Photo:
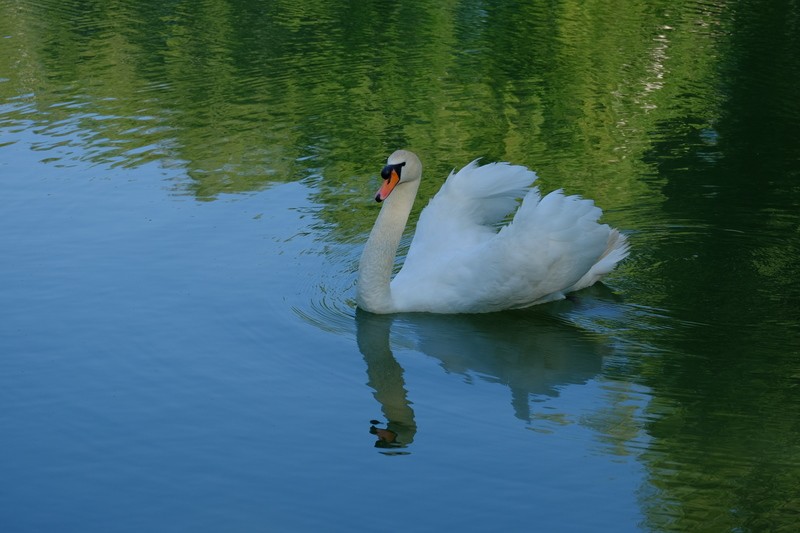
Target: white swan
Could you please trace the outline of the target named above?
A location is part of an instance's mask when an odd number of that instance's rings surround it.
[[[566,294],[592,285],[628,255],[628,245],[624,236],[607,225],[596,223],[602,212],[589,200],[555,191],[542,198],[533,183],[537,175],[524,167],[499,162],[480,166],[474,161],[450,176],[421,214],[403,268],[391,279],[396,252],[419,186],[422,170],[420,159],[411,151],[399,150],[391,155],[381,173],[384,182],[376,196],[378,202],[384,202],[361,256],[357,285],[357,305],[364,310],[376,313],[414,312],[453,313],[477,313],[519,308],[564,298]],[[497,226],[516,206],[521,196],[523,201],[510,223],[497,230]]]

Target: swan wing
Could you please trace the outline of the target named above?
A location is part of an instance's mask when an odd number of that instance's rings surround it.
[[[566,293],[589,286],[613,269],[617,262],[627,256],[628,246],[624,236],[607,225],[597,223],[603,212],[590,200],[575,196],[567,196],[560,189],[540,198],[532,193],[526,196],[511,224],[501,230],[483,253],[499,258],[501,262],[493,261],[495,268],[482,267],[484,279],[491,281],[495,289],[487,288],[487,294],[494,295],[478,305],[496,306],[504,299],[506,307],[522,307],[564,298]]]
[[[493,163],[482,166],[475,160],[457,172],[451,172],[444,184],[421,213],[403,268],[426,267],[429,262],[437,262],[437,257],[461,250],[472,248],[492,238],[496,232],[496,225],[518,206],[519,200],[527,194],[530,186],[537,178],[536,174],[525,167],[502,163]]]
[[[489,226],[480,224],[487,233],[469,242],[457,238],[458,246],[443,245],[439,254],[423,240],[424,247],[418,247],[416,256],[407,269],[408,261],[391,284],[398,308],[405,310],[441,312],[483,312],[522,307],[563,298],[566,293],[592,284],[628,254],[625,237],[606,225],[596,223],[602,212],[592,201],[555,191],[542,198],[534,187],[528,191],[512,222],[497,232]],[[448,218],[437,209],[433,212],[441,220]],[[497,220],[496,216],[483,218],[483,222]],[[500,205],[490,210],[496,215]],[[464,200],[455,203],[463,208]],[[477,223],[474,215],[470,220]]]

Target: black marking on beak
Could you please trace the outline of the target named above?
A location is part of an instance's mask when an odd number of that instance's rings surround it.
[[[381,172],[381,177],[385,180],[389,179],[393,170],[396,171],[399,177],[401,176],[401,170],[403,166],[405,166],[406,162],[395,164],[389,164],[384,167]]]

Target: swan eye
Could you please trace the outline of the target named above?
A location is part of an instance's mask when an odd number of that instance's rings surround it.
[[[381,174],[382,179],[386,180],[390,179],[392,172],[393,171],[397,173],[398,177],[401,175],[401,167],[405,166],[406,162],[395,164],[388,164],[382,169]]]

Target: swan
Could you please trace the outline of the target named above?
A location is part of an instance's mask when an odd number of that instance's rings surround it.
[[[521,308],[564,298],[566,294],[592,285],[628,255],[629,246],[624,235],[606,225],[597,222],[602,212],[591,200],[565,195],[560,189],[541,197],[537,188],[531,186],[538,176],[526,167],[503,163],[491,163],[479,167],[477,159],[457,172],[452,172],[421,214],[403,266],[392,280],[392,274],[397,250],[420,184],[422,165],[417,155],[407,150],[399,150],[391,154],[380,174],[384,181],[374,199],[383,204],[362,252],[357,275],[357,306],[366,311],[379,314],[407,312],[454,313],[481,313]],[[519,197],[521,202],[511,222],[497,229],[508,214],[517,206]]]

